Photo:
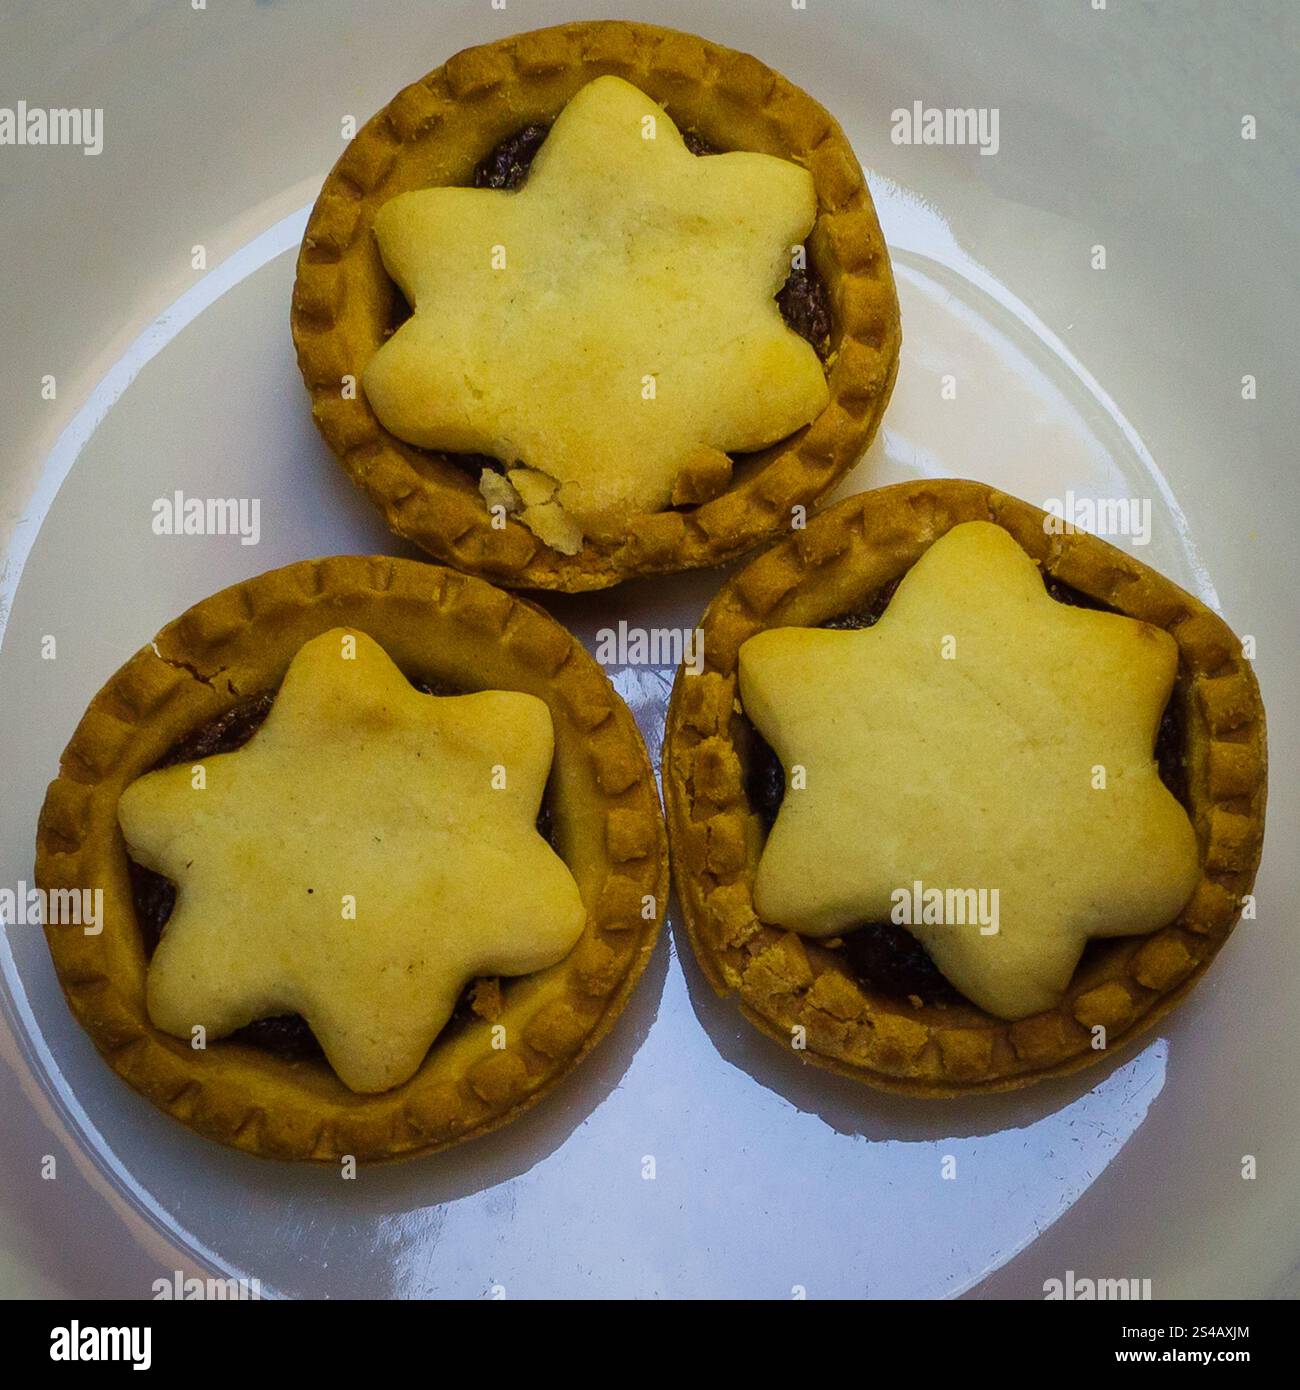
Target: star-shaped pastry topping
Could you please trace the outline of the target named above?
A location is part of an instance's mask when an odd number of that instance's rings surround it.
[[[242,749],[205,759],[200,776],[189,763],[149,773],[126,788],[118,817],[132,857],[177,884],[177,904],[149,967],[146,1004],[157,1027],[187,1040],[199,1025],[215,1040],[257,1019],[289,1013],[305,1016],[336,1073],[354,1092],[384,1091],[413,1075],[469,979],[534,972],[562,960],[583,931],[584,909],[572,874],[534,827],[552,758],[553,732],[547,705],[529,694],[497,691],[441,698],[417,692],[374,640],[342,628],[308,641],[295,656],[265,723]]]
[[[517,470],[520,500],[539,516],[556,507],[590,534],[617,530],[631,513],[669,506],[678,473],[729,469],[725,454],[769,445],[811,421],[829,400],[824,373],[814,350],[785,325],[774,298],[790,273],[792,253],[813,225],[817,207],[812,176],[799,165],[754,152],[693,156],[668,115],[642,92],[619,78],[604,75],[582,88],[562,111],[519,191],[441,187],[402,193],[381,208],[374,227],[385,266],[415,309],[413,315],[376,354],[364,372],[364,387],[375,414],[389,431],[418,446],[493,456]]]
[[[1056,1005],[1089,937],[1147,933],[1175,919],[1199,877],[1196,835],[1184,810],[1160,781],[1152,747],[1176,673],[1177,645],[1166,632],[1120,615],[1065,606],[1048,596],[1036,565],[1004,529],[976,521],[949,530],[906,575],[878,623],[860,632],[778,627],[755,635],[740,648],[740,685],[745,712],[776,751],[786,769],[788,789],[759,865],[753,897],[762,919],[811,936],[828,937],[873,920],[901,922],[919,939],[945,977],[976,1005],[1013,1020]],[[942,894],[943,919],[926,921],[925,894]]]

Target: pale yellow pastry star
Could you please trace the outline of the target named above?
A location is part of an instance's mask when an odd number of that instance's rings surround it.
[[[474,977],[525,974],[556,964],[575,946],[586,918],[575,880],[534,826],[553,755],[553,731],[547,704],[531,695],[500,690],[442,698],[417,692],[378,644],[363,633],[337,628],[306,643],[294,657],[265,723],[242,749],[203,759],[201,778],[189,763],[149,773],[125,788],[118,818],[132,857],[177,884],[177,904],[149,967],[146,1006],[156,1027],[189,1041],[197,1025],[214,1041],[257,1019],[293,1012],[305,1016],[339,1078],[355,1092],[380,1092],[410,1078],[451,1014],[463,986]]]
[[[815,184],[807,169],[771,156],[743,151],[696,158],[663,108],[623,79],[603,75],[582,88],[561,112],[519,191],[440,187],[403,193],[382,206],[373,225],[385,266],[413,306],[414,313],[364,369],[363,386],[377,418],[394,435],[422,447],[491,456],[547,476],[546,498],[536,504],[563,548],[555,507],[590,535],[621,528],[629,514],[668,507],[675,478],[687,467],[706,473],[727,452],[763,448],[812,421],[829,400],[824,371],[812,347],[785,325],[775,299],[816,216]]]
[[[1166,632],[1120,615],[1066,606],[1049,597],[1035,563],[1004,529],[975,521],[950,529],[907,574],[877,624],[860,632],[778,627],[757,634],[740,649],[740,688],[745,712],[775,750],[786,770],[787,792],[759,863],[753,898],[762,919],[813,937],[829,937],[866,922],[900,920],[918,882],[928,889],[997,891],[996,933],[983,934],[979,924],[907,923],[945,977],[972,1002],[1003,1019],[1021,1018],[1057,1005],[1089,937],[1145,934],[1174,920],[1199,878],[1197,840],[1188,816],[1160,779],[1152,747],[1176,673],[1178,645]]]

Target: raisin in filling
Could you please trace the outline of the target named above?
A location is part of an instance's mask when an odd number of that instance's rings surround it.
[[[529,124],[497,145],[475,171],[474,187],[501,190],[515,190],[524,183],[535,157],[549,133],[550,127],[544,124]]]
[[[904,928],[888,922],[870,922],[851,929],[843,937],[842,953],[854,976],[865,986],[898,998],[918,998],[926,1005],[958,1003],[963,998],[938,970],[918,940]],[[785,794],[785,772],[773,749],[751,724],[746,731],[749,742],[746,770],[746,795],[769,832],[775,820]],[[1185,726],[1176,684],[1161,719],[1154,750],[1161,780],[1181,804],[1186,805]],[[860,630],[875,625],[901,582],[901,576],[880,589],[862,609],[825,620],[820,627],[835,630]],[[1045,587],[1052,598],[1063,604],[1103,611],[1117,611],[1045,574]]]
[[[243,701],[175,744],[152,770],[198,761],[245,746],[269,714],[276,692],[265,692]],[[172,881],[127,857],[134,909],[144,945],[146,959],[152,958],[176,903],[176,887]],[[228,1035],[227,1040],[254,1045],[286,1061],[323,1058],[323,1051],[305,1019],[295,1013],[257,1020]],[[479,981],[471,981],[462,992],[443,1033],[474,1016],[474,991]],[[536,821],[538,832],[555,848],[553,817],[549,793],[545,795]],[[415,688],[426,694],[453,695],[465,693],[451,686],[412,681]]]
[[[832,323],[828,293],[822,281],[808,269],[793,270],[776,298],[784,320],[793,331],[808,341],[824,362],[829,354]],[[526,181],[533,162],[551,129],[547,124],[529,124],[497,145],[475,170],[474,187],[504,190],[516,190]],[[683,139],[690,152],[699,158],[721,152],[693,131],[682,131]]]

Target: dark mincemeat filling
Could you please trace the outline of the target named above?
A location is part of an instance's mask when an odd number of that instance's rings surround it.
[[[238,749],[248,742],[269,714],[276,692],[265,692],[241,702],[174,745],[152,770],[193,762]],[[152,958],[176,903],[176,888],[172,881],[127,857],[134,906],[147,960]],[[258,1020],[230,1034],[226,1040],[255,1045],[285,1060],[304,1060],[324,1057],[321,1048],[305,1019],[294,1013]],[[470,981],[458,1000],[447,1029],[473,1016],[473,993],[479,981]],[[549,794],[544,796],[537,820],[537,830],[555,848],[552,813]],[[423,694],[454,695],[466,692],[447,685],[412,682]]]
[[[832,321],[827,291],[820,279],[809,270],[793,270],[777,297],[777,303],[788,326],[812,345],[823,362],[829,356]],[[550,126],[532,123],[500,143],[475,170],[474,187],[514,191],[525,182],[533,161],[549,133]],[[684,142],[693,154],[702,157],[721,152],[694,132],[682,131]]]
[[[475,170],[474,187],[501,190],[515,190],[524,184],[533,161],[549,133],[550,126],[542,124],[529,124],[498,144]]]
[[[775,299],[788,326],[812,345],[823,363],[830,357],[832,323],[829,296],[823,282],[810,270],[793,270]],[[507,190],[518,189],[526,179],[535,157],[550,131],[549,125],[529,124],[496,146],[474,171],[474,187]],[[500,461],[488,455],[440,451],[440,457],[476,477],[485,469],[500,469]],[[398,286],[392,283],[387,332],[390,336],[409,319],[413,310]],[[692,132],[685,131],[682,136],[691,152],[700,157],[720,152]]]
[[[841,950],[851,972],[862,984],[898,998],[918,997],[925,1005],[955,1004],[963,998],[938,970],[917,939],[903,927],[887,922],[870,922],[845,933]],[[747,720],[749,744],[746,773],[747,796],[769,832],[785,795],[785,772],[773,749]],[[1183,759],[1184,725],[1176,687],[1162,716],[1155,745],[1155,755],[1163,783],[1182,804],[1186,805],[1186,773]],[[837,630],[859,630],[873,626],[884,612],[900,581],[896,579],[881,589],[863,609],[823,621],[820,627]],[[1047,575],[1044,584],[1052,598],[1067,605],[1113,612],[1107,606]]]

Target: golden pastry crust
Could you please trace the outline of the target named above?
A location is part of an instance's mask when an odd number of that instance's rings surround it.
[[[357,629],[336,628],[306,642],[293,657],[269,716],[246,746],[202,761],[203,782],[196,790],[194,758],[146,774],[126,787],[118,801],[118,821],[132,859],[175,884],[175,904],[149,963],[146,1004],[153,1024],[188,1043],[196,1026],[217,1041],[260,1019],[296,1013],[305,1019],[335,1073],[354,1092],[381,1093],[411,1078],[450,1019],[465,988],[481,978],[531,975],[561,962],[578,943],[587,915],[575,878],[535,826],[553,759],[552,720],[544,702],[523,692],[495,690],[438,698],[418,691],[375,641]]]
[[[590,536],[621,538],[628,515],[667,509],[678,477],[704,459],[767,447],[810,423],[829,402],[826,373],[815,348],[784,321],[777,298],[791,275],[792,247],[802,246],[816,219],[813,175],[797,164],[750,151],[697,157],[664,111],[633,84],[608,74],[590,81],[561,111],[520,188],[428,188],[402,194],[381,206],[372,226],[385,267],[414,310],[365,367],[362,386],[371,408],[387,430],[417,447],[491,456],[503,461],[523,503],[531,486]],[[555,549],[576,553],[530,519],[533,508],[525,505],[519,518]]]
[[[704,671],[698,677],[678,674],[669,711],[664,758],[664,785],[676,883],[687,930],[704,973],[718,994],[737,994],[741,1010],[757,1027],[787,1047],[801,1027],[808,1060],[882,1089],[920,1097],[947,1097],[1012,1089],[1088,1066],[1131,1042],[1173,1007],[1198,980],[1235,925],[1253,885],[1262,843],[1266,788],[1265,719],[1256,681],[1239,641],[1220,618],[1169,580],[1090,534],[1047,534],[1040,509],[977,482],[926,481],[893,486],[847,499],[756,559],[720,590],[704,617]],[[1177,921],[1150,936],[1106,940],[1085,956],[1058,1008],[1009,1024],[969,1004],[921,1006],[866,989],[846,971],[835,951],[759,921],[751,897],[764,831],[745,791],[749,728],[739,704],[737,676],[739,646],[760,630],[783,625],[811,626],[863,607],[952,527],[970,520],[991,521],[1007,530],[1046,574],[1117,611],[1164,629],[1178,642],[1180,662],[1174,696],[1183,725],[1188,808],[1200,849],[1202,875]],[[1106,1048],[1094,1051],[1092,1028],[1106,1031]]]
[[[1151,751],[1178,672],[1178,643],[1164,631],[1113,613],[1062,603],[1047,591],[1040,569],[1003,527],[973,520],[948,530],[905,574],[877,623],[857,633],[784,625],[758,633],[739,648],[739,695],[747,716],[785,768],[798,769],[798,793],[785,796],[764,845],[754,885],[755,910],[763,920],[815,939],[837,938],[866,922],[903,921],[945,979],[974,1005],[1012,1021],[1055,1007],[1091,938],[1146,934],[1171,922],[1188,900],[1200,874],[1199,849],[1191,819],[1163,781]]]
[[[719,564],[786,528],[795,505],[810,506],[851,467],[875,435],[896,375],[900,337],[897,302],[888,256],[858,161],[838,125],[819,104],[755,58],[676,31],[619,21],[559,25],[467,50],[401,93],[359,131],[321,189],[304,237],[293,296],[292,332],[317,426],[348,473],[382,511],[390,528],[445,562],[511,586],[577,591],[602,588],[630,577]],[[621,76],[663,104],[681,128],[694,130],[718,149],[750,149],[802,163],[815,177],[819,217],[807,241],[810,263],[829,291],[833,322],[828,405],[808,427],[743,462],[725,492],[692,508],[632,515],[622,538],[586,542],[573,557],[551,550],[515,518],[496,530],[473,475],[444,456],[414,448],[382,429],[358,386],[345,397],[344,378],[356,382],[392,327],[396,291],[382,265],[371,229],[379,208],[397,194],[419,188],[471,183],[476,165],[499,143],[529,123],[550,123],[579,88],[602,73]]]
[[[653,772],[631,714],[579,642],[536,606],[479,580],[420,562],[383,557],[339,557],[301,562],[220,591],[172,622],[123,666],[93,699],[61,760],[60,774],[47,791],[38,826],[36,880],[42,888],[103,887],[105,929],[91,937],[75,926],[47,926],[47,940],[70,1007],[114,1070],[163,1109],[207,1136],[259,1155],[289,1159],[374,1160],[434,1151],[499,1127],[537,1101],[608,1032],[644,968],[657,936],[668,890],[666,843]],[[116,810],[121,792],[183,738],[249,696],[277,688],[293,656],[306,641],[340,625],[367,632],[413,679],[473,689],[517,689],[538,696],[549,705],[556,737],[551,789],[557,844],[580,888],[588,919],[578,945],[559,965],[506,984],[494,1022],[478,1017],[433,1047],[412,1080],[378,1095],[355,1095],[321,1062],[287,1062],[257,1047],[224,1041],[199,1052],[151,1026],[145,1008],[146,962]],[[506,1048],[493,1049],[493,1024],[505,1027]],[[641,916],[645,899],[654,898],[651,918]]]

